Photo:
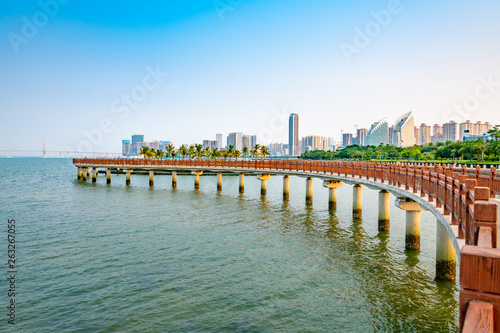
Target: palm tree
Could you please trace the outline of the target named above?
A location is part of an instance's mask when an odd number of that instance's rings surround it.
[[[203,156],[207,158],[207,159],[210,158],[210,154],[211,152],[210,148],[207,147],[203,149]]]
[[[194,146],[190,146],[187,151],[187,154],[189,158],[190,161],[194,155],[195,157],[196,151],[196,150]]]
[[[168,157],[172,156],[173,158],[175,154],[175,148],[173,144],[169,143],[166,148],[167,156]]]
[[[226,146],[225,151],[227,151],[227,157],[229,157],[229,159],[233,156],[234,150],[234,146],[232,145],[228,145],[230,146]]]
[[[141,149],[140,155],[143,155],[144,157],[145,158],[150,157],[154,157],[156,156],[156,152],[152,149],[146,146],[143,146]]]
[[[259,151],[255,149],[252,149],[250,152],[251,155],[254,159],[259,155]]]
[[[255,144],[253,148],[258,152],[256,153],[259,153],[261,148],[262,147],[258,144]]]
[[[202,156],[203,158],[204,152],[203,145],[201,144],[195,144],[194,149],[194,153],[198,160],[200,160]]]
[[[156,156],[161,159],[164,157],[165,153],[163,150],[157,149],[156,152]]]
[[[241,152],[238,150],[234,150],[233,155],[234,156],[236,161],[237,161],[238,157],[241,156]]]
[[[218,148],[213,148],[210,152],[210,157],[212,160],[216,160],[215,159],[220,157],[221,155],[221,151],[218,150]]]
[[[270,153],[268,147],[264,146],[261,146],[260,150],[261,154],[262,160],[266,160],[265,159],[266,156],[270,156]]]
[[[178,148],[178,152],[182,155],[183,160],[184,158],[185,160],[185,156],[188,155],[188,151],[186,147],[183,145],[181,145],[179,149]]]
[[[227,150],[223,150],[221,153],[221,154],[225,161],[229,156],[229,152]]]
[[[248,157],[249,149],[246,145],[242,150],[243,156],[247,158]]]

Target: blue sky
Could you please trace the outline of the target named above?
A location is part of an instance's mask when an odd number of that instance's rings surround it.
[[[500,42],[500,2],[492,0],[477,2],[459,0],[445,3],[430,1],[311,1],[285,0],[113,1],[104,2],[67,0],[17,1],[2,1],[0,12],[0,149],[40,149],[44,137],[49,149],[120,152],[121,140],[142,132],[147,140],[173,140],[176,144],[200,142],[204,139],[215,139],[215,133],[241,132],[260,135],[260,143],[287,142],[288,135],[282,115],[293,112],[300,114],[300,135],[319,135],[340,138],[340,131],[354,131],[354,125],[366,126],[386,116],[393,123],[399,115],[410,110],[414,111],[416,123],[442,123],[452,119],[458,122],[468,119],[500,123]]]

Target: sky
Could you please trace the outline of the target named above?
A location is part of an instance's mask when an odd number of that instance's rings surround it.
[[[215,140],[215,133],[240,132],[257,135],[260,144],[288,141],[288,114],[299,113],[299,136],[316,135],[332,137],[340,141],[341,131],[354,132],[355,126],[369,128],[370,124],[386,117],[391,125],[403,112],[414,111],[415,125],[471,120],[500,124],[500,2],[496,0],[470,1],[392,0],[388,1],[280,0],[187,0],[151,1],[3,0],[0,6],[0,149],[42,149],[43,138],[49,150],[121,152],[121,139],[130,139],[132,134],[144,134],[146,141],[171,140],[178,146],[185,143],[200,143],[205,139]]]

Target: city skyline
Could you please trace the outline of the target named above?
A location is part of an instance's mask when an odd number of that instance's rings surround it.
[[[378,118],[387,117],[391,123],[404,112],[414,111],[417,123],[442,124],[451,120],[461,123],[468,119],[500,124],[500,74],[497,64],[500,53],[500,46],[493,42],[500,27],[496,14],[500,9],[500,3],[492,1],[473,3],[459,1],[449,4],[403,1],[365,1],[354,4],[319,0],[313,3],[280,0],[271,3],[258,0],[234,3],[223,10],[210,1],[137,4],[127,0],[119,6],[94,2],[80,3],[53,0],[3,4],[3,19],[0,23],[1,84],[4,88],[0,93],[0,109],[2,113],[1,149],[41,149],[41,140],[46,139],[47,150],[85,150],[105,152],[120,152],[122,139],[136,133],[177,142],[201,142],[216,133],[253,133],[265,144],[288,141],[288,114],[301,114],[300,132],[305,136],[333,137],[339,142],[341,130],[355,134],[356,128],[367,128]]]

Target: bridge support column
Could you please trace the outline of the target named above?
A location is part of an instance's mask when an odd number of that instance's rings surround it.
[[[240,173],[239,178],[239,193],[244,193],[244,174],[242,173]]]
[[[362,217],[362,188],[360,184],[355,184],[353,188],[353,218],[357,219],[361,219]]]
[[[149,186],[154,186],[154,170],[149,170]]]
[[[222,190],[222,172],[219,172],[217,176],[217,190],[220,191]]]
[[[379,191],[378,215],[378,230],[381,231],[389,231],[390,227],[390,195],[389,191],[384,190]]]
[[[311,205],[313,202],[313,179],[309,177],[306,180],[306,204]]]
[[[106,168],[106,182],[107,184],[111,184],[111,172],[110,168]]]
[[[287,175],[286,174],[283,178],[283,198],[284,200],[288,200],[289,198],[289,176]]]
[[[130,176],[133,171],[134,170],[124,170],[126,173],[126,185],[130,185]]]
[[[401,209],[406,211],[406,221],[405,244],[405,248],[408,250],[420,250],[420,212],[424,210],[418,203],[409,198],[405,197],[396,198],[395,205]]]
[[[452,242],[444,226],[437,220],[436,237],[436,278],[441,280],[454,281],[456,277],[456,252]]]
[[[203,174],[203,171],[201,170],[197,170],[199,171],[194,171],[193,173],[195,176],[195,183],[194,185],[195,189],[199,189],[199,183],[200,179],[199,176]]]
[[[410,250],[420,250],[420,211],[406,211],[406,221],[405,244],[405,249]]]
[[[177,171],[172,171],[172,186],[174,189],[177,185]]]
[[[92,183],[96,183],[98,174],[98,169],[99,168],[95,167],[93,168],[92,169]]]
[[[332,210],[336,210],[337,206],[337,188],[343,187],[343,183],[341,181],[333,180],[328,180],[323,182],[323,187],[325,187],[329,189],[329,209]]]
[[[78,167],[78,175],[77,173],[78,177],[78,180],[82,180],[83,178],[83,171],[81,167]]]
[[[88,175],[88,168],[84,168],[82,171],[82,179],[83,181],[87,181]]]
[[[266,195],[267,191],[267,189],[266,182],[271,178],[270,174],[263,174],[258,177],[261,181],[261,195]]]

